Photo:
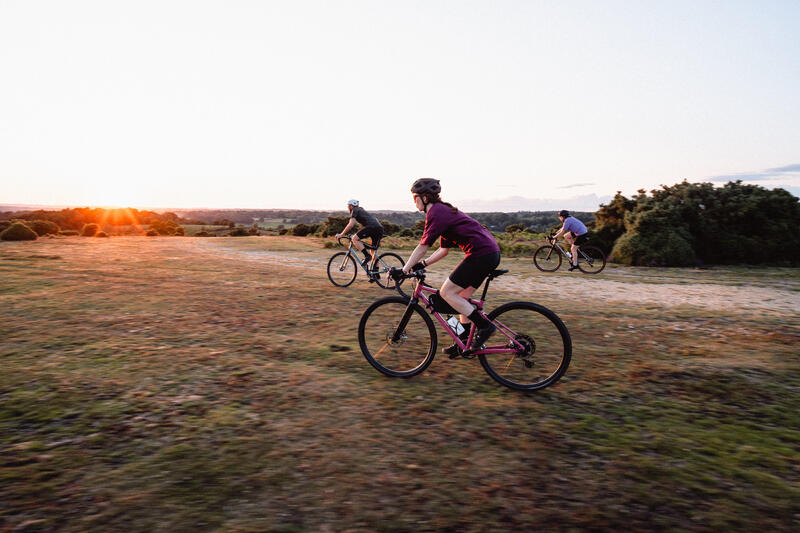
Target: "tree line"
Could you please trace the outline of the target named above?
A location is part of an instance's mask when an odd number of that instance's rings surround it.
[[[657,266],[686,266],[708,264],[800,264],[800,200],[784,189],[769,189],[736,181],[717,187],[710,183],[689,183],[685,181],[648,192],[641,189],[629,199],[618,191],[609,204],[601,204],[596,212],[577,212],[571,213],[588,226],[591,243],[603,249],[614,262],[632,265]],[[253,224],[249,231],[241,227],[241,235],[258,234],[258,220],[284,220],[286,225],[279,231],[284,234],[331,236],[341,231],[349,218],[345,211],[269,210],[179,210],[163,213],[133,209],[109,209],[84,207],[49,211],[0,212],[0,231],[13,219],[27,221],[42,231],[51,231],[38,221],[48,221],[65,230],[80,230],[88,224],[103,226],[149,226],[160,234],[172,234],[180,224],[219,225]],[[522,211],[512,213],[490,212],[468,213],[495,233],[519,234],[549,232],[560,225],[556,211]],[[419,237],[424,226],[424,215],[418,212],[372,211],[381,220],[387,234],[405,237]]]

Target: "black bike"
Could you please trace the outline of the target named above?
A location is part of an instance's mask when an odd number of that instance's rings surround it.
[[[533,258],[533,262],[538,269],[544,272],[554,272],[562,265],[562,255],[571,265],[572,259],[571,252],[565,250],[561,243],[555,241],[552,235],[546,237],[550,244],[538,248],[535,252]],[[587,274],[594,274],[598,273],[604,269],[606,262],[605,254],[598,248],[594,246],[582,244],[578,246],[578,269]]]

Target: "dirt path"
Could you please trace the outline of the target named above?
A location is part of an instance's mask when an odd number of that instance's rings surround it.
[[[759,278],[757,285],[750,280],[726,273],[724,279],[715,280],[714,273],[704,272],[700,273],[687,269],[677,269],[669,276],[655,270],[651,275],[644,268],[609,274],[624,280],[607,279],[605,272],[595,277],[580,275],[579,280],[581,295],[589,295],[594,303],[609,302],[670,307],[687,306],[716,310],[736,310],[785,315],[800,315],[800,282],[782,279]],[[278,263],[289,268],[319,268],[322,273],[329,258],[337,250],[312,250],[303,252],[263,250],[249,250],[237,248],[235,244],[222,241],[193,239],[190,243],[202,253],[222,254],[229,259],[240,261],[265,261]],[[569,273],[543,274],[520,262],[513,267],[519,274],[511,273],[499,279],[493,286],[502,291],[529,293],[563,289],[563,283],[578,276]]]

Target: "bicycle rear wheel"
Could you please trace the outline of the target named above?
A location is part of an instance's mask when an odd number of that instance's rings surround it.
[[[578,252],[578,268],[583,272],[589,274],[596,274],[603,270],[606,263],[605,254],[598,248],[594,246],[580,246]]]
[[[327,265],[327,274],[331,283],[339,287],[347,287],[355,280],[357,272],[357,267],[354,259],[346,252],[338,252],[332,256]]]
[[[380,372],[391,377],[410,377],[419,374],[429,366],[435,355],[437,344],[436,330],[430,316],[417,304],[410,304],[409,300],[401,296],[392,296],[378,300],[370,305],[363,314],[359,323],[358,338],[363,355],[372,366]]]
[[[559,268],[562,262],[561,254],[554,245],[540,246],[535,252],[533,256],[533,262],[538,269],[544,272],[554,272]]]
[[[486,345],[497,345],[504,342],[509,348],[516,347],[514,353],[491,354],[482,354],[478,356],[485,371],[494,379],[503,385],[516,390],[537,390],[548,386],[559,380],[567,370],[572,354],[571,338],[566,327],[557,315],[543,306],[528,302],[511,302],[492,311],[488,316],[498,326],[498,330]],[[514,339],[519,345],[512,343],[504,333]]]
[[[387,252],[379,256],[376,263],[377,273],[374,274],[376,282],[381,288],[392,290],[396,289],[402,296],[407,296],[401,289],[402,282],[397,282],[389,277],[388,271],[392,268],[402,269],[405,263],[401,257],[395,253]]]

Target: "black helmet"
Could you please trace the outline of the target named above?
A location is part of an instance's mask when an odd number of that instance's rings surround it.
[[[414,182],[411,188],[411,192],[419,195],[426,194],[434,196],[438,195],[441,191],[440,181],[432,178],[420,178]]]
[[[565,210],[560,210],[562,211],[559,211],[558,215],[567,218],[565,217],[569,217],[569,211]]]

